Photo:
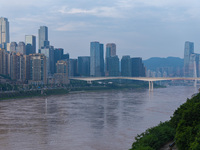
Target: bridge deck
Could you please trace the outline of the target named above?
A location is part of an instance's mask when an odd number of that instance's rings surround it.
[[[200,78],[188,77],[154,77],[156,78],[152,77],[73,77],[69,79],[73,80],[77,80],[88,81],[96,81],[103,80],[118,79],[123,79],[132,80],[147,81],[160,81],[175,80],[200,80]]]

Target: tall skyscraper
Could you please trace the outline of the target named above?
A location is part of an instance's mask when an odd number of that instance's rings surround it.
[[[104,53],[103,44],[101,44],[98,42],[91,42],[90,45],[90,76],[104,76]]]
[[[185,42],[184,53],[184,76],[187,77],[191,76],[191,77],[193,76],[189,74],[191,74],[190,72],[192,71],[190,71],[193,67],[190,66],[193,65],[193,62],[191,62],[191,58],[193,59],[194,61],[194,57],[193,56],[191,57],[191,55],[194,54],[194,43],[192,42],[187,41]]]
[[[123,56],[121,60],[121,76],[130,77],[131,75],[131,59],[129,55],[125,56]]]
[[[7,18],[5,18],[1,17],[0,20],[0,48],[6,48],[6,44],[10,42],[9,31],[9,23]]]
[[[77,59],[68,59],[70,60],[65,62],[69,62],[69,77],[73,77],[78,75],[78,70],[77,63]]]
[[[43,48],[50,45],[49,41],[48,40],[48,27],[44,26],[40,26],[40,29],[38,30],[39,44],[39,51],[42,47]]]
[[[131,58],[131,72],[132,70],[131,76],[134,77],[145,77],[146,76],[145,73],[145,69],[144,65],[142,61],[142,58],[138,57],[134,58]]]
[[[107,58],[107,68],[108,72],[107,76],[119,76],[119,59],[117,55],[116,56],[112,56]]]
[[[106,59],[107,57],[116,56],[116,44],[114,43],[110,43],[106,44]]]
[[[60,48],[56,48],[55,50],[54,48],[54,72],[56,72],[56,64],[58,60],[62,60],[64,49]]]
[[[88,56],[80,56],[82,57],[78,57],[78,72],[79,76],[81,76],[85,77],[90,76],[90,57]]]
[[[108,65],[108,59],[107,61],[108,58],[116,56],[116,44],[114,43],[109,43],[107,44],[106,45],[106,55],[105,62],[106,60],[105,65],[105,74],[106,76],[110,76],[109,73],[108,67],[109,63]]]
[[[46,64],[47,67],[47,74],[50,76],[54,74],[54,47],[52,46],[45,46],[47,47],[43,47],[41,50],[41,54],[44,54],[46,57],[47,66]]]
[[[26,55],[33,54],[37,53],[36,52],[36,36],[32,35],[26,35],[25,37],[26,51]]]

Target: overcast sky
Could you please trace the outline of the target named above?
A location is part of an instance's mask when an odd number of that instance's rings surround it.
[[[191,41],[195,43],[195,52],[200,53],[200,0],[0,0],[0,16],[8,18],[10,25],[10,33],[11,41],[24,41],[25,35],[34,35],[38,36],[38,30],[40,26],[48,26],[49,32],[49,40],[52,45],[57,48],[64,48],[66,53],[68,52],[71,58],[75,58],[78,56],[89,56],[90,52],[90,41],[98,41],[106,45],[106,43],[116,43],[117,47],[117,53],[120,58],[124,55],[129,55],[132,57],[142,57],[143,59],[147,59],[151,57],[164,57],[173,56],[183,58],[184,41]]]

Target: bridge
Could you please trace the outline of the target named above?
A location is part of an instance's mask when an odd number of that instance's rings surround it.
[[[131,80],[144,81],[148,81],[149,83],[149,91],[153,91],[153,82],[158,81],[165,81],[169,80],[173,81],[178,80],[191,80],[195,81],[194,84],[195,88],[196,86],[197,81],[200,81],[200,78],[192,77],[124,77],[118,76],[120,77],[71,77],[70,80],[75,80],[88,81],[86,82],[91,83],[93,81],[107,80],[120,79]]]

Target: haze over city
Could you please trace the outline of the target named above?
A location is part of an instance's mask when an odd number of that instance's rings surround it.
[[[198,54],[200,50],[199,35],[199,25],[200,20],[199,16],[200,12],[198,7],[200,2],[196,0],[188,1],[183,1],[179,0],[175,1],[171,0],[166,1],[162,0],[154,0],[150,1],[146,0],[119,0],[97,1],[85,0],[84,2],[79,0],[71,0],[67,1],[61,0],[57,1],[49,0],[45,0],[41,1],[37,0],[32,0],[28,1],[22,0],[15,1],[7,0],[0,0],[0,12],[1,16],[9,18],[10,26],[10,41],[24,41],[25,35],[38,35],[38,28],[43,25],[48,26],[49,30],[49,40],[53,46],[63,48],[69,53],[71,58],[79,56],[89,55],[90,43],[92,41],[99,41],[104,44],[112,42],[116,43],[117,47],[117,53],[120,57],[123,55],[130,55],[134,57],[142,57],[143,59],[147,59],[151,57],[163,57],[172,56],[184,58],[183,57],[184,42],[188,40],[195,43],[195,50]]]

